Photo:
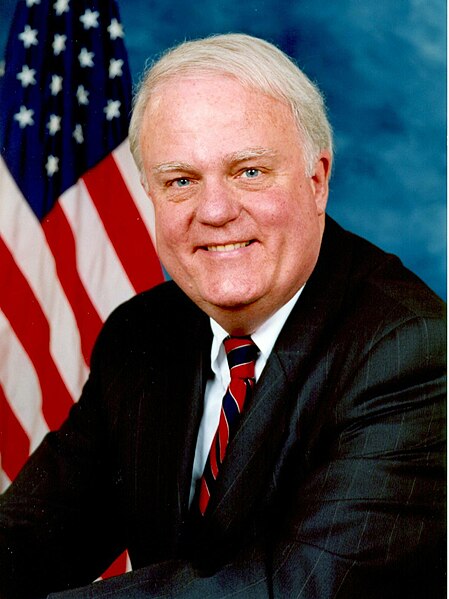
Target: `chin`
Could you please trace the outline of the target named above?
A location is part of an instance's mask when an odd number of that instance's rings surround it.
[[[216,296],[210,296],[203,299],[208,305],[220,310],[231,311],[236,311],[244,308],[256,302],[258,298],[253,296],[245,295],[246,296],[238,295],[227,295],[223,294]]]
[[[212,276],[207,280],[198,279],[191,280],[187,283],[178,279],[177,283],[191,299],[196,304],[208,314],[212,310],[220,310],[233,311],[241,309],[258,301],[263,294],[255,290],[254,286],[236,286],[234,281],[220,280],[211,280]],[[176,281],[175,277],[172,278]]]

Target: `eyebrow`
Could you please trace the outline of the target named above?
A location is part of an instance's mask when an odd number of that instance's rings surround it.
[[[164,173],[176,171],[190,171],[195,170],[192,165],[187,163],[177,162],[170,162],[164,163],[159,164],[152,168],[153,173],[157,174],[160,173]]]
[[[278,153],[273,149],[261,147],[256,147],[254,148],[249,148],[232,153],[226,156],[223,160],[224,163],[229,162],[234,164],[257,158],[274,158]],[[153,174],[160,174],[181,171],[195,172],[196,171],[195,167],[188,163],[178,162],[168,162],[159,164],[152,168]]]
[[[277,156],[277,152],[273,149],[261,147],[257,147],[253,148],[249,148],[230,154],[227,158],[230,162],[235,163],[241,162],[252,159],[257,158],[272,158]]]

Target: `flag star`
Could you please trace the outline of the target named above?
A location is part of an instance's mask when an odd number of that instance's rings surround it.
[[[82,128],[80,124],[77,124],[74,131],[73,132],[73,136],[76,141],[78,144],[82,144],[84,141],[84,137]]]
[[[62,34],[55,34],[54,39],[52,45],[54,55],[57,56],[63,51],[67,48],[66,47],[67,36]]]
[[[57,15],[60,16],[64,13],[69,11],[69,0],[57,0],[53,6],[55,10]]]
[[[79,19],[82,23],[84,27],[84,29],[96,28],[99,26],[98,21],[99,16],[99,12],[97,11],[92,12],[89,8],[84,13]]]
[[[89,103],[88,97],[89,93],[84,87],[83,85],[79,85],[76,93],[79,106],[80,105],[88,105]]]
[[[6,61],[2,60],[0,62],[0,77],[3,77],[5,73],[5,62]]]
[[[37,35],[38,31],[36,29],[32,29],[29,25],[25,25],[24,31],[17,36],[23,43],[25,48],[29,48],[33,45],[38,45]]]
[[[22,104],[18,113],[14,114],[14,119],[18,122],[21,129],[25,128],[28,125],[33,125],[34,123],[33,117],[34,113],[34,110],[28,109]]]
[[[108,121],[111,121],[112,119],[120,116],[120,112],[119,109],[121,105],[121,102],[117,100],[108,100],[107,105],[104,109],[105,114]]]
[[[23,65],[22,71],[17,74],[16,78],[20,80],[22,87],[28,87],[28,85],[32,85],[36,84],[35,75],[37,70],[33,69],[29,69],[28,65]]]
[[[47,173],[48,176],[51,177],[59,170],[59,158],[52,155],[48,155],[47,162],[45,166]]]
[[[117,76],[122,76],[122,70],[123,62],[125,62],[121,59],[111,59],[109,65],[109,78],[114,78]]]
[[[26,3],[27,7],[32,7],[33,5],[40,4],[40,0],[26,0]]]
[[[122,24],[118,22],[117,18],[113,18],[110,24],[107,29],[108,32],[111,40],[115,40],[118,38],[123,38],[124,36],[123,28]]]
[[[78,57],[81,67],[94,67],[93,58],[95,54],[93,52],[89,52],[86,48],[82,48],[80,53]]]
[[[51,113],[49,121],[47,124],[47,127],[49,131],[49,134],[53,136],[61,129],[61,117],[57,115]]]
[[[64,77],[54,74],[53,73],[52,78],[50,85],[51,95],[55,96],[62,90],[62,86],[63,78]]]

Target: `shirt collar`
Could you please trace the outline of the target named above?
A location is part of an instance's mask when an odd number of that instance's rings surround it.
[[[280,332],[304,288],[304,285],[292,298],[257,329],[251,336],[254,342],[258,347],[262,355],[267,360],[280,333]]]
[[[256,380],[260,375],[261,370],[266,363],[281,330],[303,290],[304,285],[291,299],[278,310],[255,331],[251,336],[254,342],[260,350],[262,368],[260,368],[256,362]],[[211,366],[212,370],[216,376],[221,376],[220,371],[222,366],[227,367],[227,362],[224,358],[224,352],[223,341],[229,335],[214,319],[210,318],[211,327],[213,334],[213,338],[211,350]]]

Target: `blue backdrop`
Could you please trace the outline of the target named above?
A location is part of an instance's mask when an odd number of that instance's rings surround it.
[[[341,224],[400,256],[405,264],[418,274],[442,296],[446,295],[446,6],[445,0],[330,0],[323,2],[311,0],[153,0],[119,0],[133,78],[137,81],[146,60],[182,40],[214,33],[234,31],[249,33],[271,40],[293,57],[309,76],[318,83],[325,95],[336,138],[336,159],[331,187],[329,211]],[[2,56],[16,0],[0,0],[0,52]]]

